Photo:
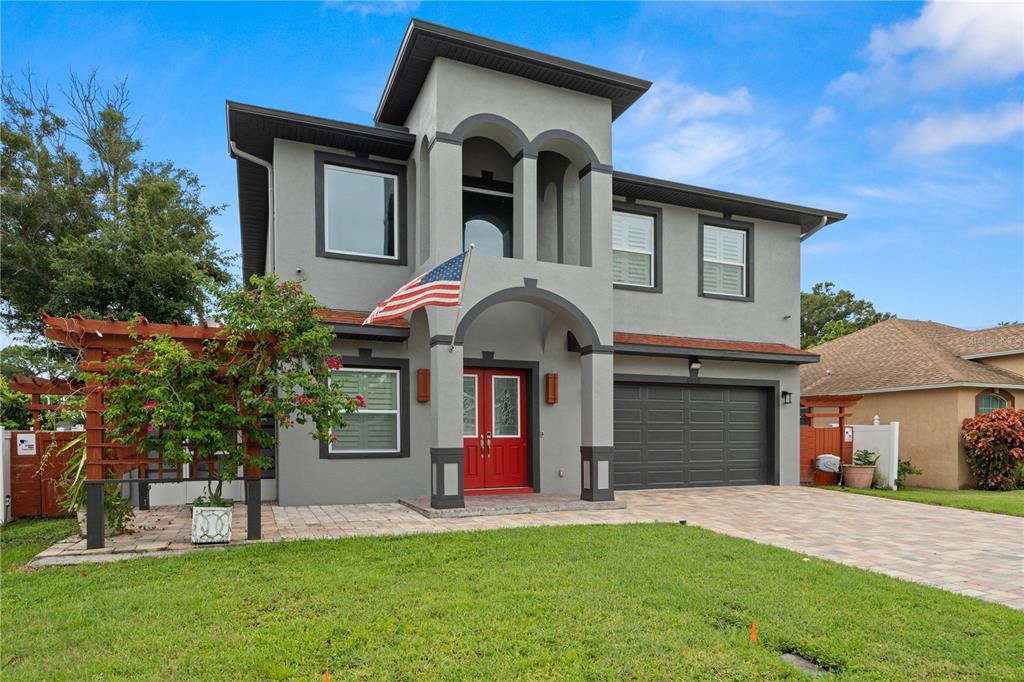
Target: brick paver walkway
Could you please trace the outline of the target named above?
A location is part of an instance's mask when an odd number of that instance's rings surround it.
[[[555,525],[646,522],[684,520],[711,530],[772,545],[1011,606],[1024,610],[1024,518],[1014,517],[807,488],[762,486],[754,487],[621,492],[616,495],[628,505],[625,509],[553,512],[459,518],[427,518],[399,503],[289,507],[263,505],[263,541],[419,533]],[[166,507],[136,514],[139,532],[109,539],[104,550],[85,550],[85,541],[72,537],[42,552],[30,565],[35,566],[114,560],[142,555],[165,556],[193,550],[189,537],[189,507]],[[234,515],[234,544],[245,544],[245,508],[238,505]]]

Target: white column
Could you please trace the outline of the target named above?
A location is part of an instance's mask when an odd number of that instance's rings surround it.
[[[521,155],[513,169],[514,183],[514,206],[513,257],[535,262],[537,256],[537,158]]]

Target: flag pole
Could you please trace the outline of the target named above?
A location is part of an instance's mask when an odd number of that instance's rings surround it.
[[[468,247],[466,258],[464,262],[461,280],[461,285],[459,289],[459,298],[451,342],[449,348],[450,353],[454,351],[456,334],[461,314],[461,306],[463,293],[467,285],[467,279],[468,271],[475,246],[472,242]]]

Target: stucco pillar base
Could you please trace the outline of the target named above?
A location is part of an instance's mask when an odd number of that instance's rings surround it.
[[[461,448],[431,448],[431,497],[430,504],[432,508],[439,509],[461,508],[465,506],[464,501],[464,452]]]
[[[614,448],[610,446],[581,446],[581,499],[589,501],[614,501],[613,468]]]

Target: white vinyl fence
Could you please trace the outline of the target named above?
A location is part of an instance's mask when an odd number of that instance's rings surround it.
[[[879,457],[876,470],[882,479],[882,486],[896,490],[895,482],[897,474],[899,458],[899,422],[893,422],[886,425],[853,425],[853,451],[864,449],[878,453]]]

